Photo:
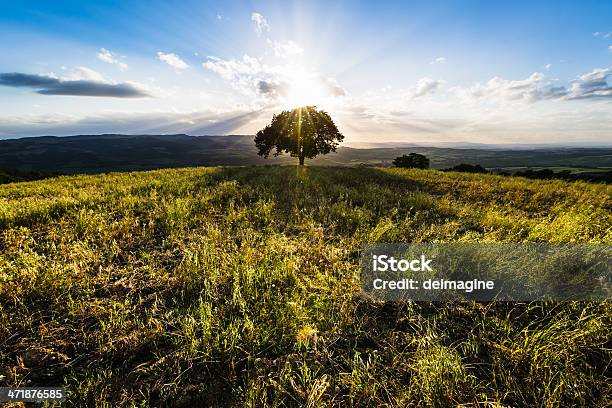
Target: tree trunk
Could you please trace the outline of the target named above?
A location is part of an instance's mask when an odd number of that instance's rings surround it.
[[[305,160],[304,156],[299,156],[299,165],[302,166],[304,165],[304,158]]]

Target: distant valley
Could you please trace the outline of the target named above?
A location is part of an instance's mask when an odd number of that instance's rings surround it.
[[[97,173],[180,167],[229,165],[295,164],[296,159],[287,156],[264,158],[258,156],[251,135],[210,136],[168,135],[109,135],[86,135],[63,137],[48,136],[5,140],[0,140],[0,168],[24,171],[60,174]],[[547,168],[577,172],[607,171],[612,169],[612,148],[544,148],[503,150],[497,147],[460,148],[411,146],[387,147],[380,144],[373,148],[356,148],[340,146],[337,152],[306,161],[310,165],[337,166],[355,166],[359,165],[390,166],[394,157],[412,152],[424,154],[431,160],[431,167],[439,169],[451,167],[461,163],[479,164],[490,169],[510,171],[532,168]]]

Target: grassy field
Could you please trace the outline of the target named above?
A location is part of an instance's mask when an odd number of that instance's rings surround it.
[[[363,243],[386,242],[477,241],[612,242],[612,186],[418,170],[370,168],[276,167],[245,167],[237,168],[199,168],[56,178],[0,186],[0,385],[65,385],[70,391],[69,406],[335,406],[522,406],[526,407],[611,406],[612,310],[610,303],[375,303],[360,296],[359,251]]]

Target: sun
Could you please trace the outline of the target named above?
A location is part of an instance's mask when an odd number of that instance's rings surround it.
[[[318,75],[311,73],[301,69],[296,69],[291,72],[288,79],[288,88],[284,100],[286,107],[292,109],[297,107],[313,105],[318,106],[325,104],[329,97],[323,84]]]

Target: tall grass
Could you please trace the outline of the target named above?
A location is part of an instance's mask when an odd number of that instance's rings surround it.
[[[610,406],[612,391],[610,378],[612,310],[609,303],[456,303],[450,304],[370,302],[359,296],[359,250],[364,243],[383,242],[479,241],[612,242],[611,186],[417,170],[340,168],[251,167],[247,168],[201,168],[58,178],[0,186],[0,386],[66,385],[69,406],[445,406],[523,406],[527,407]]]

